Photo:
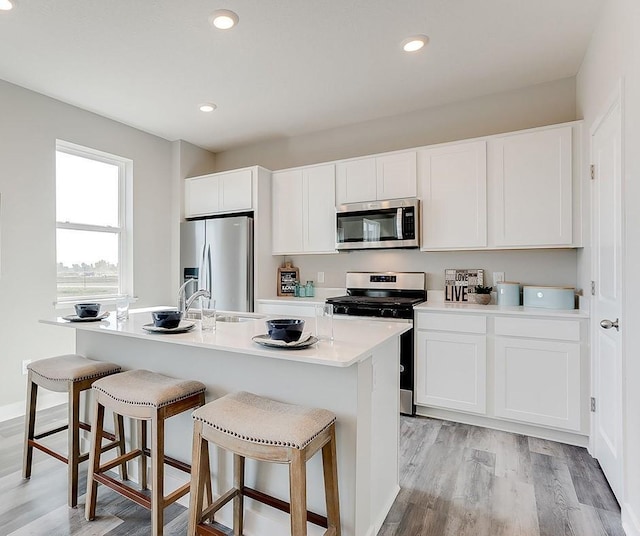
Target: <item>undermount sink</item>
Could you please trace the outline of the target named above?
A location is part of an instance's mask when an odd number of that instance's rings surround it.
[[[264,315],[254,315],[250,316],[246,315],[230,313],[221,313],[216,315],[216,321],[219,322],[233,323],[253,321],[254,320],[264,318]],[[186,319],[196,320],[200,320],[200,315],[199,311],[189,311],[186,316]]]

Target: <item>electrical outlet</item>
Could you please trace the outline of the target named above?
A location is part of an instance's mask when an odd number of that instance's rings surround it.
[[[317,283],[324,283],[325,280],[324,276],[325,276],[324,272],[317,272]]]
[[[29,360],[23,360],[22,363],[22,375],[27,375],[28,371],[27,369],[27,365],[31,363],[32,360],[28,359]]]
[[[505,273],[503,272],[493,272],[493,286],[495,286],[499,283],[505,281]]]

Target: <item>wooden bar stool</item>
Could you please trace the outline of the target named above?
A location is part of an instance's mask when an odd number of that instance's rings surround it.
[[[153,536],[161,536],[163,532],[163,517],[165,508],[189,492],[189,482],[165,497],[164,492],[164,463],[186,472],[190,472],[190,465],[164,455],[164,434],[165,420],[190,409],[202,406],[205,400],[204,393],[206,386],[199,381],[181,380],[145,370],[132,370],[99,380],[92,385],[95,397],[94,408],[94,425],[90,455],[85,516],[88,521],[95,517],[98,482],[151,511]],[[98,439],[102,430],[105,408],[111,409],[116,414],[138,420],[138,448],[100,466],[100,451]],[[118,465],[135,458],[139,459],[139,481],[141,490],[147,490],[147,457],[151,458],[151,496],[118,481],[105,473]],[[146,446],[146,422],[151,420],[151,449]]]
[[[228,395],[207,404],[193,412],[194,428],[188,536],[225,534],[204,522],[213,519],[215,512],[234,499],[234,536],[243,535],[243,497],[247,496],[291,514],[291,536],[307,536],[307,521],[327,528],[324,536],[337,536],[341,535],[336,460],[335,415],[326,410],[307,408],[274,401],[245,391]],[[243,485],[245,458],[277,463],[289,463],[290,504]],[[203,505],[203,493],[210,480],[208,450],[208,441],[234,454],[234,486],[209,506]],[[306,498],[306,462],[321,448],[322,454],[327,517],[308,512]]]
[[[80,429],[91,430],[90,425],[80,421],[80,393],[89,389],[95,380],[119,372],[121,367],[112,363],[91,360],[81,355],[70,354],[34,361],[28,365],[24,450],[23,461],[23,478],[27,479],[31,478],[33,452],[35,448],[63,462],[68,464],[68,505],[75,508],[78,498],[78,464],[88,458],[88,454],[80,454]],[[39,386],[53,392],[68,392],[68,423],[63,426],[35,435],[37,393]],[[66,457],[42,444],[39,440],[64,430],[68,430],[68,448]],[[116,435],[105,433],[100,436],[110,439],[111,443],[102,447],[103,451],[118,447],[124,452],[123,422],[117,419],[115,429]],[[121,476],[126,479],[126,467],[123,466]]]

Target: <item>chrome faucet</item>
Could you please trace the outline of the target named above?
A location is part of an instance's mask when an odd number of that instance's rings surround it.
[[[178,310],[182,312],[184,318],[195,300],[201,297],[210,298],[211,296],[210,291],[204,289],[200,289],[195,292],[190,296],[188,300],[186,298],[186,288],[190,282],[197,282],[197,279],[189,278],[181,285],[178,291],[177,302],[177,306]]]

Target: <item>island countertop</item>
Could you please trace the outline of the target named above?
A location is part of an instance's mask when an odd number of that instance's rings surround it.
[[[61,318],[40,320],[42,323],[88,331],[105,333],[120,336],[138,338],[186,346],[191,346],[286,360],[338,367],[348,367],[368,357],[372,351],[411,328],[411,324],[391,322],[369,322],[365,320],[352,320],[334,319],[334,341],[321,340],[308,348],[295,350],[263,347],[252,341],[252,336],[266,334],[265,319],[270,317],[259,317],[239,322],[217,322],[216,331],[206,332],[201,331],[197,319],[195,328],[185,333],[151,333],[143,329],[144,325],[152,322],[150,311],[157,308],[131,310],[128,321],[118,321],[114,311],[102,321],[88,322],[70,322]],[[306,317],[305,332],[315,332],[315,317]],[[244,313],[230,313],[244,316]]]

